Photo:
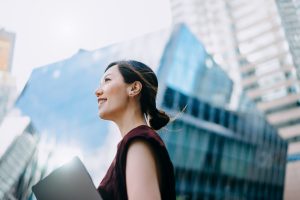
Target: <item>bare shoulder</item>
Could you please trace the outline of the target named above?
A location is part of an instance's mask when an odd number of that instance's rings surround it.
[[[129,146],[127,158],[129,154],[139,156],[139,155],[148,154],[152,156],[154,156],[152,152],[152,150],[150,144],[149,144],[144,140],[146,139],[135,139],[134,142],[133,140]],[[147,155],[143,155],[145,156]]]
[[[146,199],[160,199],[160,195],[158,179],[156,166],[155,159],[153,152],[149,144],[145,140],[137,139],[130,144],[127,154],[126,163],[126,178],[127,192],[129,199],[145,199],[147,197]]]
[[[128,167],[137,168],[136,170],[138,170],[146,174],[147,173],[154,171],[155,173],[155,160],[153,152],[150,145],[145,141],[141,139],[136,139],[130,144],[127,155],[126,164],[126,169],[128,169]]]

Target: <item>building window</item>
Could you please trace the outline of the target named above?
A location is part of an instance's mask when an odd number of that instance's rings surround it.
[[[175,91],[173,89],[169,88],[167,88],[165,92],[164,97],[163,106],[167,107],[168,108],[173,108],[174,101]]]

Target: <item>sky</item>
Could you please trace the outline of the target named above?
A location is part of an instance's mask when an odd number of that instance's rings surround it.
[[[5,30],[16,34],[16,38],[13,57],[12,74],[15,77],[18,91],[22,89],[28,78],[33,68],[39,67],[65,59],[76,53],[79,49],[94,50],[104,46],[133,38],[151,32],[165,28],[171,25],[171,14],[169,0],[65,0],[0,0],[0,28],[4,28]]]

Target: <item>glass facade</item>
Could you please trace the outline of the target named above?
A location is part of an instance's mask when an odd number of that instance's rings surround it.
[[[38,135],[28,117],[24,117],[12,112],[10,112],[0,125],[0,200],[36,200],[32,193],[31,187],[35,184],[52,170],[50,164],[53,153],[53,149],[58,147],[57,146],[49,144],[49,138]],[[62,154],[61,150],[59,153]]]
[[[268,123],[264,117],[253,105],[251,112],[236,112],[225,109],[229,104],[232,91],[232,82],[226,73],[215,63],[210,55],[206,52],[204,47],[185,26],[178,26],[173,33],[165,49],[158,72],[161,90],[159,95],[161,107],[173,116],[181,116],[159,132],[167,146],[175,168],[177,197],[183,199],[283,199],[287,146],[287,142],[280,138],[276,129]]]
[[[181,102],[184,101],[187,105],[187,109],[180,118],[169,124],[166,129],[159,132],[166,144],[175,168],[176,180],[176,189],[178,197],[185,199],[278,199],[283,199],[287,146],[287,142],[279,137],[276,130],[261,117],[254,114],[238,113],[214,106],[209,103],[191,96],[187,96],[180,92],[168,86],[164,95],[163,108],[170,113],[174,114],[181,111],[182,107]]]
[[[211,101],[216,104],[222,105],[229,104],[232,92],[233,82],[229,79],[227,75],[218,64],[216,64],[212,57],[207,53],[203,45],[189,30],[184,24],[180,24],[175,27],[162,56],[160,67],[158,70],[158,74],[160,82],[160,85],[167,85],[176,88],[182,92],[182,93]],[[167,77],[166,79],[162,77]]]
[[[257,107],[270,123],[277,128],[279,135],[289,143],[288,153],[290,156],[287,171],[285,199],[299,199],[300,193],[298,186],[300,183],[300,179],[294,176],[294,171],[300,169],[299,155],[300,151],[300,109],[299,105],[300,93],[299,71],[300,59],[300,0],[267,0],[263,1],[257,0],[250,1],[244,0],[171,0],[173,23],[183,22],[186,23],[195,35],[204,43],[207,50],[224,69],[234,78],[235,86],[232,105],[233,110],[236,107],[242,111],[252,112]]]
[[[207,50],[213,57],[231,76],[235,82],[234,93],[232,96],[232,109],[236,106],[243,105],[249,102],[243,102],[246,95],[265,114],[269,122],[278,128],[281,136],[285,138],[300,134],[299,102],[300,94],[299,76],[296,75],[297,62],[299,50],[299,0],[270,0],[262,1],[256,0],[252,1],[242,0],[201,0],[197,1],[191,0],[172,0],[171,3],[174,23],[182,22],[186,23],[195,35],[204,43]]]
[[[30,175],[31,174],[26,173],[27,169],[30,165],[30,163],[34,161],[34,155],[36,151],[37,141],[37,137],[32,135],[27,132],[25,132],[20,135],[16,137],[5,153],[0,159],[0,199],[25,199],[22,197],[26,197],[26,193],[31,190],[28,180],[32,179],[32,176],[27,177],[27,182],[21,184],[22,180],[25,180],[22,177]]]

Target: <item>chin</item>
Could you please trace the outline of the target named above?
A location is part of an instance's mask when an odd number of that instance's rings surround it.
[[[99,117],[104,120],[109,120],[109,117],[104,113],[99,113]]]
[[[105,116],[104,116],[101,114],[99,114],[99,117],[104,120],[106,120]]]

